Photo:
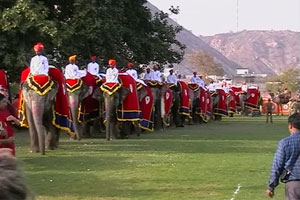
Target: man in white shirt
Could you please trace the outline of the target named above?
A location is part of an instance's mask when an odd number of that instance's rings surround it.
[[[161,73],[158,69],[158,65],[154,65],[153,68],[154,71],[152,71],[150,77],[151,77],[151,81],[153,81],[162,82],[161,75]]]
[[[248,87],[247,86],[246,82],[243,82],[242,86],[242,90],[243,92],[247,92]]]
[[[86,71],[84,70],[79,70],[78,66],[74,63],[76,63],[76,57],[78,56],[74,55],[69,57],[69,63],[65,68],[65,73],[64,75],[66,79],[80,79],[82,77],[86,76]]]
[[[208,87],[209,92],[210,91],[216,91],[216,85],[212,79]]]
[[[200,78],[197,76],[197,72],[193,72],[193,76],[190,81],[192,83],[194,83],[200,85],[199,83],[201,82]]]
[[[97,57],[95,56],[91,56],[91,61],[92,62],[88,63],[87,68],[87,72],[88,72],[95,76],[99,76],[99,65],[96,61]]]
[[[118,69],[116,67],[116,60],[112,59],[111,59],[108,61],[109,67],[106,72],[106,83],[119,83],[118,78]]]
[[[199,86],[200,86],[204,88],[205,87],[205,83],[203,79],[202,80],[202,75],[199,75],[199,84],[198,82]]]
[[[146,72],[143,79],[146,81],[150,81],[151,79],[151,70],[148,66],[146,69]]]
[[[169,72],[170,73],[167,77],[167,83],[173,84],[177,85],[178,78],[177,77],[174,73],[173,75],[174,70],[172,69],[170,69]]]
[[[30,73],[33,75],[37,75],[41,74],[44,75],[48,75],[49,67],[48,63],[48,59],[45,56],[41,55],[41,53],[44,49],[44,45],[40,42],[36,44],[33,48],[36,54],[34,57],[32,57],[30,64]]]
[[[135,79],[136,82],[138,78],[137,72],[134,68],[134,64],[130,62],[129,61],[127,65],[128,67],[128,68],[126,72],[132,77]]]

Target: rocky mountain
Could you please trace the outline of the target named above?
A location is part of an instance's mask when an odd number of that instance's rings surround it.
[[[195,69],[196,68],[189,63],[187,58],[191,53],[199,51],[203,51],[207,53],[211,54],[216,62],[221,64],[227,76],[232,77],[235,73],[236,75],[236,68],[242,67],[236,63],[230,60],[220,53],[220,52],[213,48],[196,35],[184,28],[183,29],[183,30],[177,34],[177,40],[181,42],[182,44],[186,45],[185,54],[183,61],[179,64],[174,65],[175,69],[178,69],[181,74],[192,74],[192,73]],[[144,5],[149,8],[152,13],[159,12],[161,11],[156,7],[150,3],[149,2]],[[181,26],[178,24],[173,20],[169,18],[168,21],[171,24],[175,26]]]
[[[264,73],[270,75],[280,74],[285,69],[288,67],[294,67],[299,66],[299,59],[300,51],[299,47],[300,43],[300,34],[292,31],[241,31],[243,32],[220,34],[216,34],[218,35],[204,37],[200,36],[200,38],[212,47],[216,49],[229,59],[234,61],[243,67],[247,68],[251,71],[257,73]]]

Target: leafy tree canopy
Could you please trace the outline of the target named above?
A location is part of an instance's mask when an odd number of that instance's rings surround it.
[[[18,79],[21,70],[29,65],[30,59],[33,55],[32,46],[37,42],[43,42],[45,45],[45,52],[49,59],[49,63],[58,67],[64,67],[67,63],[67,58],[71,55],[78,54],[78,66],[85,66],[89,59],[90,55],[97,55],[100,59],[100,64],[106,64],[108,59],[115,58],[118,62],[118,66],[121,67],[125,65],[127,61],[146,64],[152,61],[162,64],[169,63],[177,63],[181,61],[184,53],[184,46],[175,39],[176,34],[181,30],[181,27],[175,27],[167,23],[168,14],[161,12],[152,16],[148,8],[144,7],[146,0],[121,0],[117,1],[109,0],[0,0],[0,66],[8,71],[11,78]]]

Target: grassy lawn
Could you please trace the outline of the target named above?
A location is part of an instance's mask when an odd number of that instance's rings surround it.
[[[208,200],[253,200],[268,199],[265,194],[271,166],[275,150],[279,140],[288,135],[287,124],[287,117],[274,117],[274,124],[265,124],[265,117],[237,117],[233,118],[227,118],[222,121],[199,125],[186,126],[185,128],[172,128],[162,131],[143,134],[139,137],[133,136],[127,140],[117,140],[108,142],[103,139],[86,139],[79,142],[71,141],[63,135],[59,149],[49,152],[44,156],[28,153],[28,130],[16,132],[16,150],[19,161],[30,188],[38,200],[69,200],[73,199],[84,200],[127,200],[131,199],[152,200],[162,199],[181,200],[201,199]],[[284,199],[284,185],[281,184],[276,190],[276,195],[274,199]],[[238,190],[236,195],[233,193]]]

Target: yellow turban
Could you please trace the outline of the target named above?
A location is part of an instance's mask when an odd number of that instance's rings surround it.
[[[76,59],[77,55],[73,55],[69,57],[69,62],[73,62],[77,60]]]

